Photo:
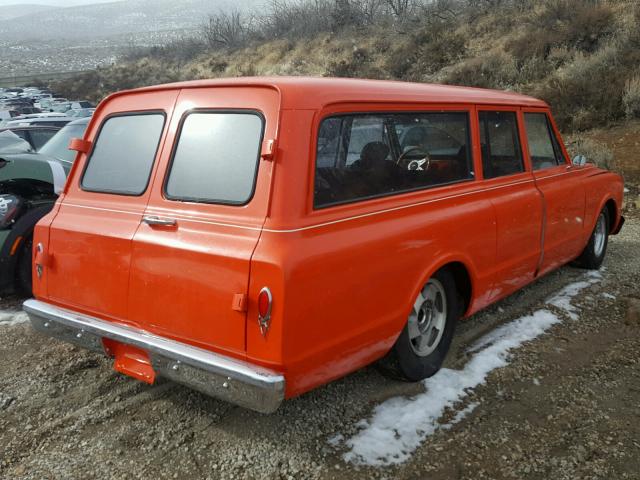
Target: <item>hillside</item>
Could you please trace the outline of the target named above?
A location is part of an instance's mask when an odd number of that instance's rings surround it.
[[[198,26],[207,14],[220,8],[228,8],[232,5],[245,5],[252,2],[247,0],[237,2],[229,1],[212,2],[208,0],[126,0],[109,3],[97,4],[51,10],[46,6],[44,11],[0,21],[0,37],[17,41],[85,38],[83,39],[126,34],[181,29],[192,29]],[[14,11],[14,7],[5,7],[1,10],[10,8]]]
[[[237,7],[247,8],[260,0],[224,0],[213,2],[209,0],[127,0],[107,3],[61,8],[28,5],[8,6],[0,7],[0,77],[90,69],[105,65],[111,65],[132,48],[165,45],[174,40],[195,34],[209,13]]]
[[[4,6],[0,5],[0,24],[6,20],[10,20],[25,16],[53,10],[56,7],[36,4],[20,4],[18,5],[8,5]]]
[[[266,13],[264,22],[241,31],[233,43],[201,38],[180,41],[166,47],[140,51],[111,67],[100,69],[56,87],[68,96],[99,99],[116,90],[189,79],[246,75],[305,75],[361,77],[470,85],[518,91],[543,98],[553,106],[561,126],[566,130],[581,130],[640,114],[640,5],[634,0],[602,1],[545,0],[541,1],[486,2],[481,9],[475,1],[432,2],[402,17],[388,12],[368,21],[356,11],[351,18],[342,12],[319,10],[316,3],[301,3],[306,10],[290,8]],[[352,0],[348,5],[362,5]]]

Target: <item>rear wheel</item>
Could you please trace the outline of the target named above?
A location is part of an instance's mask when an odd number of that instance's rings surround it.
[[[418,381],[434,375],[441,367],[449,349],[457,321],[461,311],[460,302],[453,275],[448,270],[441,270],[434,275],[424,286],[417,296],[406,324],[391,351],[381,362],[382,369],[395,377],[410,381]]]
[[[594,229],[587,245],[576,261],[578,266],[589,269],[599,269],[604,259],[608,243],[609,227],[609,218],[606,206],[600,213],[597,219]]]
[[[30,296],[32,295],[32,260],[33,238],[30,236],[25,240],[23,245],[19,252],[16,267],[16,286],[18,291],[22,294]]]

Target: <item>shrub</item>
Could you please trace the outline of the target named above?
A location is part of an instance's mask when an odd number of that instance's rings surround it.
[[[337,77],[383,78],[384,76],[372,63],[371,55],[365,48],[355,48],[350,56],[347,60],[331,61],[328,67],[325,76]]]
[[[623,96],[623,100],[626,116],[629,118],[640,118],[640,73],[633,76],[626,82],[625,89]]]
[[[556,119],[562,128],[570,130],[581,130],[605,124],[622,116],[624,112],[622,105],[622,98],[626,77],[625,68],[629,68],[621,61],[620,46],[611,45],[590,56],[583,54],[576,55],[574,61],[557,72],[538,88],[534,89],[534,94],[542,98],[552,105],[556,113]]]
[[[509,89],[519,82],[519,72],[514,58],[506,53],[498,50],[488,52],[487,55],[471,58],[455,66],[447,75],[445,79],[446,83],[488,88]]]
[[[616,170],[617,165],[612,151],[604,144],[594,140],[582,136],[578,136],[568,141],[566,146],[571,158],[572,158],[576,155],[584,155],[589,163],[593,163],[599,167],[611,170]]]
[[[335,3],[330,0],[316,0],[312,2],[305,1],[279,0],[271,0],[266,14],[262,16],[258,22],[258,35],[265,39],[288,38],[299,38],[333,30],[336,14],[334,10]]]
[[[609,6],[590,0],[546,0],[539,12],[530,19],[524,33],[519,37],[506,43],[508,49],[516,58],[524,59],[536,56],[546,58],[554,47],[564,46],[585,52],[594,52],[601,44],[603,40],[611,36],[615,30],[614,13]]]

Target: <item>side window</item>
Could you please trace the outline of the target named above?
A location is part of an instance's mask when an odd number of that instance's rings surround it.
[[[524,113],[527,138],[533,169],[538,170],[553,167],[564,162],[559,145],[553,134],[547,117],[545,113]]]
[[[523,172],[524,168],[521,149],[518,135],[517,116],[515,112],[501,111],[483,111],[479,113],[480,127],[480,137],[484,178],[493,178]]]
[[[190,114],[184,119],[178,139],[165,188],[167,199],[208,203],[243,204],[249,201],[253,194],[263,134],[263,118],[254,113],[210,112],[197,112]]]
[[[552,123],[548,115],[545,115],[547,122],[552,141],[554,149],[556,160],[559,166],[567,163],[567,160],[562,149],[560,140],[555,133],[553,128]]]
[[[341,130],[343,124],[342,119],[338,117],[329,118],[322,122],[318,135],[317,156],[316,160],[318,168],[334,167],[338,160],[340,151],[342,147],[341,142],[343,137]]]
[[[140,195],[146,190],[152,167],[159,145],[165,118],[162,113],[145,113],[121,115],[108,118],[102,125],[99,132],[82,178],[81,185],[83,189],[89,191],[129,195]]]
[[[389,113],[344,115],[326,118],[319,127],[314,192],[314,207],[321,207],[436,186],[473,178],[473,171],[469,145],[469,118],[466,112],[437,112],[431,113]]]

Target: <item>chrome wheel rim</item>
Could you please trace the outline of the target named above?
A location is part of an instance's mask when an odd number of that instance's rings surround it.
[[[596,226],[594,233],[594,253],[598,258],[602,255],[604,248],[606,236],[606,219],[604,213],[601,213],[598,218]]]
[[[443,335],[447,318],[447,303],[445,291],[441,282],[436,279],[430,279],[418,295],[416,299],[411,313],[408,319],[408,327],[409,341],[412,349],[417,355],[422,357],[430,355],[438,347]]]

